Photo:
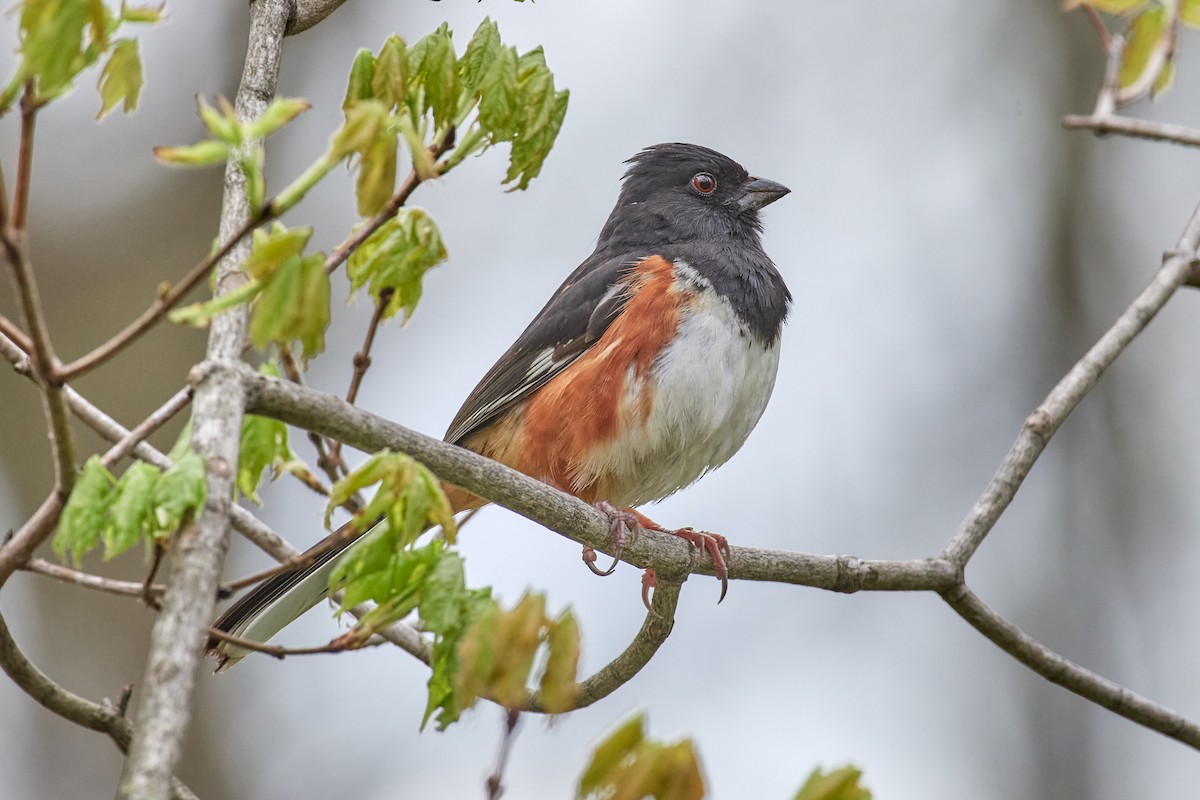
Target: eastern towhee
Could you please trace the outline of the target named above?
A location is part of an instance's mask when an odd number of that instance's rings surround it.
[[[742,445],[765,409],[777,374],[780,332],[792,298],[779,272],[761,246],[759,210],[789,192],[782,184],[752,176],[732,159],[702,146],[675,143],[651,146],[631,158],[618,201],[600,233],[594,252],[567,278],[525,330],[472,391],[448,429],[444,440],[470,449],[598,506],[611,518],[617,556],[626,536],[640,527],[681,535],[709,554],[725,595],[727,545],[722,537],[692,529],[666,530],[632,508],[667,497],[728,460]],[[278,574],[230,607],[214,624],[219,630],[263,642],[328,595],[328,576],[348,540],[304,568]],[[455,487],[445,487],[456,512],[476,508],[488,502]],[[241,658],[247,650],[210,640],[223,668]]]

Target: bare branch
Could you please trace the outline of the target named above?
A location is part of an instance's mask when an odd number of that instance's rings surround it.
[[[32,340],[11,321],[2,315],[0,315],[0,333],[9,339],[17,347],[26,354],[31,353],[33,346]]]
[[[942,553],[942,557],[962,567],[966,564],[1008,506],[1035,462],[1061,424],[1099,380],[1103,373],[1145,327],[1193,272],[1197,245],[1200,240],[1200,207],[1198,207],[1180,240],[1175,253],[1168,255],[1150,283],[1087,353],[1056,386],[1042,403],[1027,419],[1017,439],[994,477]]]
[[[191,400],[192,392],[190,386],[178,391],[134,428],[121,437],[101,458],[103,465],[110,469],[121,459],[132,452],[149,436],[185,408]]]
[[[141,598],[146,590],[144,582],[120,581],[76,570],[38,558],[31,558],[21,569],[48,577],[61,582],[120,596]],[[155,584],[149,588],[156,595],[161,594],[164,589],[163,585]]]
[[[29,560],[35,550],[50,534],[54,529],[65,503],[68,492],[57,483],[38,508],[16,532],[13,536],[0,546],[0,585],[4,584],[13,573]]]
[[[395,292],[392,288],[385,288],[375,299],[375,308],[368,326],[363,345],[353,358],[353,371],[351,381],[346,396],[346,402],[352,405],[356,403],[357,395],[367,371],[371,364],[371,352],[377,331],[387,306]],[[329,460],[334,464],[343,463],[341,457],[341,442],[333,441],[329,451]]]
[[[987,607],[976,595],[964,586],[941,594],[947,603],[970,624],[1001,649],[1046,679],[1129,720],[1181,742],[1193,748],[1200,749],[1200,726],[1176,713],[1080,666],[1053,652]]]
[[[520,718],[520,711],[513,709],[507,709],[504,716],[504,727],[493,773],[485,780],[485,787],[488,793],[488,800],[499,800],[503,793],[503,776],[518,726]]]
[[[187,526],[172,539],[162,609],[151,632],[150,649],[135,717],[136,729],[117,791],[118,800],[162,797],[179,757],[191,710],[191,698],[216,594],[219,575],[227,544],[244,402],[240,382],[219,377],[195,387],[192,446],[206,463],[207,501],[194,526]],[[235,104],[240,120],[253,120],[261,114],[274,95],[281,60],[284,31],[292,12],[292,0],[255,0],[250,5],[250,31],[245,65]],[[248,309],[244,304],[215,316],[210,327],[208,357],[219,362],[236,362],[243,350]],[[226,243],[244,229],[252,216],[245,190],[245,179],[234,153],[228,162],[219,238]],[[221,296],[245,284],[249,277],[240,269],[250,245],[243,238],[217,265],[216,295]]]
[[[27,218],[31,185],[34,135],[36,126],[36,115],[41,105],[34,100],[34,82],[30,78],[26,83],[20,104],[21,122],[16,179],[12,207],[11,230],[23,232],[27,227]]]
[[[97,704],[76,695],[56,684],[24,656],[13,639],[4,619],[0,615],[0,667],[28,695],[56,715],[81,726],[108,735],[122,752],[127,752],[132,736],[131,724],[123,715],[127,695],[117,702],[107,701]],[[169,784],[169,796],[175,800],[197,800],[196,795],[179,780],[171,776]]]
[[[1143,139],[1168,142],[1193,147],[1200,147],[1200,130],[1189,128],[1176,124],[1156,122],[1112,114],[1100,116],[1094,115],[1068,115],[1063,118],[1062,125],[1067,130],[1087,129],[1092,130],[1098,135],[1117,134]]]

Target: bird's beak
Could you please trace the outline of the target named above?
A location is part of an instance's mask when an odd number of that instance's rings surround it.
[[[742,192],[737,204],[742,212],[757,211],[789,193],[790,189],[777,182],[762,178],[753,178],[742,187]]]

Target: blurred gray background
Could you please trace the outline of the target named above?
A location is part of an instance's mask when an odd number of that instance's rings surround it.
[[[936,554],[984,487],[1029,412],[1149,278],[1200,197],[1200,155],[1180,148],[1061,131],[1060,115],[1090,110],[1103,65],[1093,32],[1081,14],[1061,15],[1056,2],[750,3],[393,2],[353,0],[314,30],[286,42],[280,93],[308,97],[314,108],[270,144],[268,161],[276,188],[319,153],[339,119],[345,75],[357,47],[377,48],[392,30],[412,41],[448,19],[461,47],[486,13],[519,48],[543,44],[559,84],[573,91],[557,148],[527,193],[502,192],[505,153],[488,153],[413,197],[439,221],[452,258],[427,278],[425,299],[410,326],[383,329],[361,405],[438,436],[469,389],[590,247],[615,198],[623,160],[651,142],[706,143],[794,191],[766,212],[766,245],[797,296],[774,398],[755,434],[731,464],[650,511],[660,522],[719,530],[736,543],[887,559]],[[737,582],[719,608],[715,581],[695,578],[685,589],[675,631],[649,668],[604,703],[554,722],[526,719],[506,778],[509,798],[566,798],[598,738],[636,709],[647,709],[654,737],[695,736],[715,798],[789,798],[813,766],[858,763],[879,799],[1187,797],[1200,781],[1200,755],[1047,684],[984,640],[932,595],[841,594]],[[1199,525],[1200,294],[1183,291],[1069,419],[968,571],[984,600],[1060,653],[1192,717],[1200,716],[1197,529]],[[60,353],[75,357],[145,306],[158,282],[178,277],[209,247],[219,210],[219,172],[176,172],[153,163],[150,146],[199,138],[193,95],[234,95],[246,43],[246,4],[174,1],[167,23],[140,36],[148,75],[138,115],[96,123],[95,75],[39,119],[31,245]],[[500,712],[482,706],[448,732],[418,734],[427,670],[392,647],[333,657],[248,660],[226,676],[201,678],[181,777],[205,798],[479,798],[499,740]],[[463,533],[469,580],[513,601],[530,585],[580,615],[589,670],[618,653],[642,622],[637,569],[598,580],[580,565],[578,547],[499,508],[488,508]],[[96,699],[140,678],[151,613],[137,604],[18,574],[0,599],[20,644],[55,680]],[[108,740],[50,716],[5,680],[0,682],[0,769],[7,798],[110,798],[121,762]],[[164,327],[77,387],[131,425],[176,389],[204,346],[201,333]],[[51,472],[36,394],[24,379],[0,368],[0,530],[20,523],[46,492]],[[371,308],[365,298],[337,311],[327,354],[310,371],[313,386],[342,393]],[[288,218],[316,226],[315,246],[335,245],[353,224],[352,177],[339,171]],[[300,546],[320,538],[319,499],[287,481],[267,488],[265,518]],[[1200,126],[1200,71],[1185,33],[1176,90],[1139,114]],[[288,632],[290,643],[325,642],[339,628],[322,609]],[[264,556],[235,538],[228,576],[267,566]],[[133,579],[145,570],[136,552],[98,569]],[[0,160],[12,171],[17,126],[0,121]],[[15,45],[15,19],[0,18],[0,41]]]

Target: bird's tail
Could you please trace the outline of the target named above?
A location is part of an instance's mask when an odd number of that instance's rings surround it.
[[[329,596],[329,579],[341,556],[362,542],[364,535],[381,522],[382,517],[362,533],[354,535],[350,521],[305,552],[318,554],[309,563],[279,573],[266,580],[225,610],[212,624],[213,628],[236,637],[262,643],[268,641],[278,632]],[[206,654],[217,659],[216,671],[221,672],[231,667],[252,651],[229,642],[210,637],[206,645]],[[485,501],[456,487],[443,485],[455,513],[480,507]]]

